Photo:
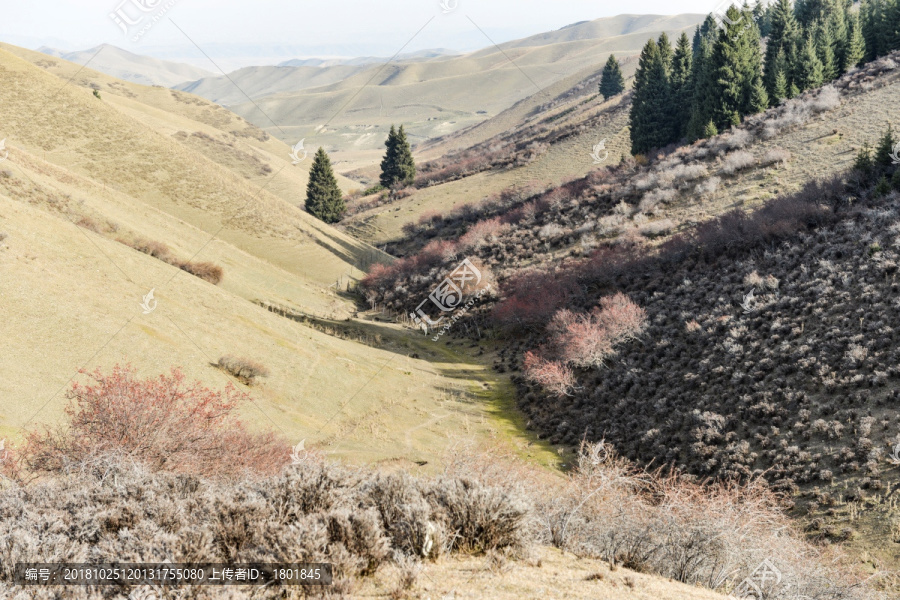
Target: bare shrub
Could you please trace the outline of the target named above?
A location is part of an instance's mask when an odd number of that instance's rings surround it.
[[[737,172],[752,166],[755,164],[755,159],[751,153],[743,151],[739,151],[728,155],[725,159],[721,171],[728,175],[733,175]]]
[[[166,470],[210,476],[236,476],[246,472],[273,473],[283,467],[289,456],[289,447],[270,434],[250,434],[233,415],[234,410],[249,398],[229,385],[224,391],[215,391],[202,386],[199,382],[188,384],[179,369],[155,379],[138,380],[133,368],[116,366],[108,375],[99,370],[89,375],[96,384],[84,385],[75,382],[66,396],[71,402],[65,410],[69,423],[56,429],[29,433],[21,453],[22,461],[30,470],[42,472],[61,472],[71,465],[86,461],[97,455],[119,453],[140,461],[152,470]]]
[[[674,181],[685,182],[695,180],[708,175],[708,170],[706,166],[698,164],[693,164],[689,165],[679,165],[675,167],[670,171],[670,175]]]
[[[463,250],[474,249],[478,249],[488,241],[495,239],[497,235],[509,228],[509,225],[502,223],[500,217],[479,221],[470,227],[468,231],[463,236],[459,238],[458,247]]]
[[[765,153],[760,164],[763,166],[767,166],[778,163],[785,164],[791,159],[792,155],[790,152],[782,148],[772,148]]]
[[[578,314],[566,309],[558,312],[548,326],[548,332],[551,337],[547,347],[548,351],[565,362],[580,368],[589,368],[602,366],[605,360],[614,354],[614,345],[636,338],[646,327],[646,313],[624,294],[619,293],[602,299],[600,305],[589,314]]]
[[[695,193],[702,198],[709,198],[713,196],[717,193],[721,180],[719,177],[712,177],[697,185],[695,189]]]
[[[549,392],[558,396],[569,395],[575,384],[575,378],[573,372],[561,362],[546,359],[533,352],[526,352],[523,366],[526,378]]]
[[[657,189],[649,192],[645,194],[639,204],[639,208],[641,212],[649,213],[655,211],[659,204],[672,202],[677,194],[676,190],[670,189]]]
[[[180,269],[189,273],[214,285],[216,285],[221,282],[224,276],[223,268],[211,262],[182,262],[178,264]]]
[[[542,239],[549,239],[556,238],[564,234],[564,230],[559,224],[555,223],[549,223],[541,228],[538,233],[538,236]]]
[[[642,224],[639,227],[640,234],[649,238],[653,238],[668,234],[674,229],[675,223],[670,219],[662,219],[660,220],[654,221]]]
[[[219,368],[229,373],[244,383],[250,385],[256,382],[257,378],[262,377],[268,377],[270,373],[269,369],[263,365],[255,361],[248,359],[235,357],[230,355],[224,355],[218,360],[217,365]]]
[[[840,93],[833,85],[829,85],[822,88],[817,96],[808,104],[814,113],[818,113],[834,109],[840,107]]]
[[[854,598],[856,592],[852,586],[843,583],[843,573],[826,565],[819,551],[803,541],[801,533],[794,530],[780,507],[780,499],[760,480],[741,485],[727,483],[703,486],[680,478],[636,471],[605,444],[582,444],[575,471],[555,493],[542,495],[536,508],[543,521],[548,542],[578,555],[595,557],[636,570],[655,573],[682,582],[724,591],[731,590],[766,559],[774,562],[784,575],[785,585],[815,598],[827,590],[836,598]]]
[[[744,148],[753,141],[753,137],[751,133],[744,129],[736,129],[724,139],[724,143],[727,148],[731,150],[742,149]]]
[[[118,241],[127,245],[138,251],[169,263],[173,262],[173,256],[171,251],[166,244],[145,238],[141,237],[134,237],[133,239],[121,238]]]

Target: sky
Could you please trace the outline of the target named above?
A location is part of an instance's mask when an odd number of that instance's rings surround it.
[[[70,51],[87,49],[106,43],[140,54],[183,60],[202,66],[203,53],[226,62],[257,61],[318,56],[390,56],[402,48],[404,52],[435,48],[466,51],[555,29],[576,22],[623,14],[651,14],[710,13],[722,0],[632,0],[628,2],[600,0],[128,0],[41,0],[34,2],[6,2],[0,22],[0,40],[34,49],[44,45]],[[111,17],[116,13],[119,24]]]

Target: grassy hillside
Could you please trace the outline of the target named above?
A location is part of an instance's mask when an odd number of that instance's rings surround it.
[[[66,389],[79,370],[130,362],[145,376],[180,365],[188,376],[219,387],[234,379],[212,365],[225,353],[263,362],[272,375],[248,390],[255,400],[245,416],[254,427],[272,427],[289,440],[301,440],[350,459],[431,462],[452,440],[442,432],[459,430],[461,437],[494,435],[548,461],[555,460],[519,436],[507,409],[508,385],[459,352],[428,348],[421,339],[390,325],[346,321],[358,312],[354,302],[331,287],[341,279],[343,288],[380,252],[319,222],[289,202],[299,178],[278,154],[286,147],[222,109],[186,94],[122,83],[85,70],[66,86],[72,66],[54,59],[57,76],[0,49],[0,97],[10,116],[1,133],[10,152],[0,175],[0,224],[5,280],[2,302],[5,312],[2,370],[10,375],[0,385],[1,436],[18,440],[23,426],[55,423],[59,419]],[[208,262],[224,269],[224,279],[217,287],[149,254],[162,244],[176,261]],[[264,309],[256,303],[275,304],[314,321],[294,320]],[[159,305],[145,316],[139,303],[152,288]],[[236,151],[230,155],[202,150],[210,138]],[[251,155],[271,166],[272,173],[256,172]],[[100,99],[92,95],[91,82],[100,85]]]
[[[138,55],[108,44],[104,44],[94,48],[73,52],[62,51],[49,48],[40,48],[39,52],[80,65],[90,64],[91,68],[121,80],[144,85],[158,85],[166,87],[172,87],[178,84],[203,78],[214,76],[213,72],[190,65]]]

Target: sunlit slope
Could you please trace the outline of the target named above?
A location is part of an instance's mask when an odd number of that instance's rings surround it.
[[[3,133],[12,147],[17,146],[170,215],[306,279],[327,286],[352,267],[364,266],[374,258],[374,250],[327,226],[269,191],[270,187],[286,192],[288,188],[301,187],[295,178],[292,182],[290,161],[271,165],[271,172],[248,181],[238,168],[228,169],[175,137],[158,131],[109,99],[98,99],[76,78],[70,84],[0,49],[0,96],[8,114]],[[203,248],[201,244],[189,250],[189,256]],[[166,121],[166,114],[157,113],[155,119]],[[233,118],[223,109],[223,118]],[[131,113],[140,108],[133,104]]]

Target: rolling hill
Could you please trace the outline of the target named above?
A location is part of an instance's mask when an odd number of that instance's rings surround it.
[[[702,15],[658,16],[639,17],[626,15],[589,22],[458,56],[412,61],[400,61],[385,65],[281,68],[269,67],[242,69],[233,75],[234,81],[254,99],[250,103],[223,76],[179,85],[183,89],[227,105],[230,109],[273,135],[289,139],[308,136],[334,154],[341,173],[375,161],[391,123],[403,123],[414,143],[446,135],[486,120],[539,91],[546,97],[546,88],[575,75],[582,77],[602,67],[603,59],[611,52],[625,58],[638,54],[647,37],[666,31],[671,37],[692,29],[702,20]]]
[[[139,55],[109,44],[104,44],[96,47],[80,51],[70,52],[46,47],[38,48],[39,52],[80,65],[89,64],[92,69],[122,80],[143,85],[156,85],[171,87],[184,82],[214,76],[212,72],[190,65]]]

